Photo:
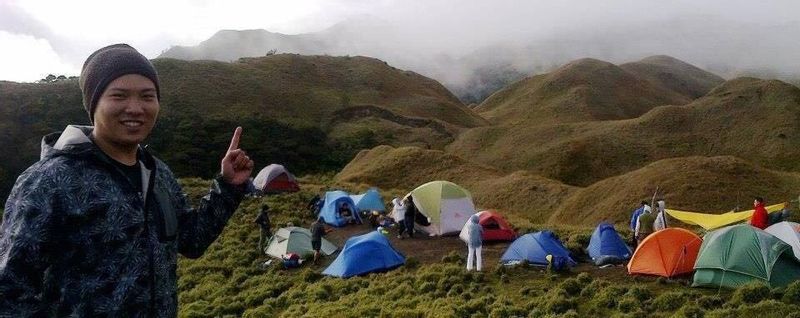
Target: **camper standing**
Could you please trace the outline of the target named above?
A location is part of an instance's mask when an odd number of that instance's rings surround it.
[[[655,221],[650,206],[645,206],[644,212],[638,217],[635,229],[635,235],[637,242],[637,247],[649,234],[653,233],[654,221]]]
[[[271,237],[271,222],[268,213],[269,208],[267,204],[263,204],[259,214],[254,221],[254,223],[258,224],[260,228],[260,237],[258,245],[259,254],[263,253],[269,238]]]
[[[467,230],[467,238],[468,254],[466,268],[467,271],[472,270],[473,265],[473,261],[475,261],[475,267],[477,271],[481,271],[482,267],[482,239],[483,229],[479,222],[479,215],[473,214],[468,221]]]
[[[415,224],[415,220],[417,209],[415,205],[411,196],[406,197],[402,203],[405,208],[404,217],[405,226],[405,230],[408,234],[408,238],[413,238]]]
[[[754,208],[755,210],[751,218],[750,224],[753,226],[763,230],[767,227],[768,219],[768,213],[764,206],[764,199],[760,197],[756,197],[754,200]]]
[[[393,204],[392,217],[396,223],[398,227],[398,233],[397,238],[402,240],[402,236],[405,231],[405,221],[404,223],[405,218],[406,208],[402,201],[398,198],[394,198],[392,202]]]
[[[638,221],[639,216],[644,212],[645,207],[649,207],[647,201],[641,201],[640,206],[636,209],[633,212],[630,221],[630,229],[632,234],[633,232],[633,237],[631,241],[632,243],[630,244],[635,244],[637,240],[636,239],[636,225]]]
[[[117,44],[100,49],[89,56],[82,68],[79,83],[83,96],[83,104],[94,126],[69,126],[61,133],[50,134],[43,138],[41,158],[18,177],[5,206],[5,213],[0,230],[0,317],[175,317],[177,313],[177,253],[193,259],[200,257],[221,232],[243,197],[254,164],[239,146],[242,129],[237,127],[221,162],[221,171],[197,209],[192,209],[181,187],[167,165],[150,154],[146,147],[140,145],[150,134],[156,122],[160,108],[159,80],[153,65],[135,49],[125,44]]]
[[[654,231],[659,231],[667,228],[668,227],[666,211],[665,210],[665,201],[662,199],[656,202],[656,207],[657,213],[654,224]]]
[[[316,221],[312,223],[311,228],[312,239],[311,242],[312,248],[314,252],[313,258],[313,262],[315,265],[318,261],[322,242],[322,237],[326,235],[327,231],[324,226],[325,220],[321,215]]]

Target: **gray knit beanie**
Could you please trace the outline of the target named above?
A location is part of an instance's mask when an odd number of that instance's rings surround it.
[[[158,77],[155,69],[149,60],[132,47],[126,44],[115,44],[100,49],[91,54],[84,63],[81,73],[79,82],[83,97],[83,104],[92,123],[97,103],[108,85],[116,79],[124,75],[131,74],[138,74],[149,78],[154,84],[156,89],[157,97],[160,101],[160,93]]]

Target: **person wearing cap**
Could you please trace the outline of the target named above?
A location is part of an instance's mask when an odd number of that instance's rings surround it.
[[[192,209],[181,187],[167,165],[153,156],[141,144],[150,134],[159,114],[161,93],[157,73],[150,61],[133,48],[122,43],[102,48],[90,55],[83,66],[79,82],[85,108],[93,126],[70,125],[62,132],[43,137],[41,158],[19,176],[6,202],[3,221],[0,227],[0,317],[83,317],[94,316],[117,317],[175,317],[177,313],[177,254],[197,259],[218,236],[240,203],[253,168],[253,162],[239,146],[241,128],[237,126],[229,147],[221,161],[221,171],[197,209]]]

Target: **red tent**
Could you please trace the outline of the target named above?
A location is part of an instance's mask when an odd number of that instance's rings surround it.
[[[516,238],[516,234],[507,221],[497,212],[493,210],[486,210],[478,213],[479,221],[483,228],[483,235],[482,237],[484,241],[512,241]]]
[[[263,193],[271,193],[296,192],[300,190],[297,182],[295,178],[284,166],[276,164],[270,164],[259,172],[253,181],[254,186]]]

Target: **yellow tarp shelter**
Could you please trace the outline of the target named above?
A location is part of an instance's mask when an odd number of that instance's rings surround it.
[[[690,212],[668,209],[666,209],[667,214],[674,218],[686,223],[700,226],[707,230],[715,229],[745,220],[749,220],[754,212],[754,210],[750,210],[738,212],[729,211],[731,212],[713,214],[715,213],[706,213]],[[785,203],[768,206],[766,208],[769,214],[770,213],[782,210],[787,205]]]

